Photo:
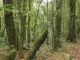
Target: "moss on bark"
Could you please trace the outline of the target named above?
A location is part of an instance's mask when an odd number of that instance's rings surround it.
[[[36,53],[39,49],[42,44],[43,44],[46,39],[48,34],[48,30],[46,30],[40,37],[40,39],[39,37],[36,43],[35,41],[35,43],[31,50],[30,51],[28,56],[26,60],[33,60],[34,57]]]

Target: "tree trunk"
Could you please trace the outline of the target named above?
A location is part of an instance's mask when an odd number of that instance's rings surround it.
[[[49,15],[48,10],[48,0],[47,1],[47,30],[48,28],[48,19],[49,21],[48,13]],[[49,36],[47,36],[47,45],[49,45]]]
[[[26,13],[25,15],[26,8],[26,4],[25,0],[24,1],[20,0],[18,0],[18,11],[20,12],[18,12],[20,20],[21,25],[20,23],[21,31],[20,38],[22,41],[22,46],[23,44],[26,39]],[[23,5],[22,7],[22,3],[23,1]]]
[[[0,18],[0,30],[1,28],[1,16]]]
[[[62,9],[61,11],[62,7],[62,0],[57,0],[56,3],[56,12],[57,10],[56,17],[56,32],[55,33],[56,37],[54,49],[59,49],[57,48],[61,47],[60,39],[61,33],[61,26],[62,14],[61,15]]]
[[[4,12],[4,17],[5,25],[7,33],[9,46],[11,48],[15,47],[16,49],[17,47],[17,43],[16,38],[15,27],[13,18],[12,5],[12,0],[3,0],[3,4],[8,6],[7,7],[7,8],[5,7]],[[7,11],[8,8],[9,10],[8,9]]]
[[[19,0],[17,1],[18,5],[18,12],[21,25],[20,23],[20,30],[21,28],[20,33],[20,39],[18,39],[18,41],[19,47],[18,45],[19,49],[19,55],[21,59],[23,55],[22,54],[24,53],[22,53],[24,41],[26,40],[26,13],[25,15],[26,7],[26,0],[22,1],[24,0]]]
[[[55,35],[54,24],[54,8],[53,10],[54,5],[54,1],[51,2],[52,8],[52,16],[51,20],[52,32],[52,53],[54,50],[55,42],[56,38],[55,40]]]
[[[75,29],[76,29],[75,25],[75,21],[76,13],[75,15],[76,5],[76,0],[70,0],[70,16],[69,27],[69,31],[67,39],[67,41],[71,42],[75,42],[76,36],[76,34]]]
[[[20,15],[21,19],[20,17],[21,25],[21,39],[23,43],[22,44],[23,46],[25,39],[26,41],[26,0],[24,0],[23,3],[23,9],[22,12],[23,10],[22,15],[21,17]]]
[[[28,37],[28,49],[30,46],[31,37],[30,32],[30,26],[31,14],[31,0],[28,0],[29,4],[29,6],[28,4],[29,8],[28,19],[28,35],[27,33]]]
[[[44,42],[46,39],[48,34],[48,30],[45,30],[41,37],[39,38],[38,39],[36,43],[35,41],[35,43],[31,50],[30,51],[28,56],[26,60],[33,60],[34,56],[35,56],[37,51],[38,51],[40,47]]]
[[[0,18],[0,38],[1,36],[1,16]]]

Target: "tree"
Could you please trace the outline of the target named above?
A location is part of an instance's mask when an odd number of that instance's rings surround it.
[[[21,1],[23,2],[22,13],[22,18],[20,19],[21,23],[21,39],[23,43],[22,44],[23,46],[25,39],[26,41],[26,0]],[[20,17],[21,17],[21,16],[20,15]]]
[[[15,28],[13,16],[12,7],[13,3],[12,5],[12,0],[3,0],[3,3],[6,8],[4,10],[4,17],[5,25],[7,33],[9,46],[11,48],[15,47],[17,50],[17,42],[16,37]]]
[[[36,54],[36,53],[39,49],[46,39],[48,34],[48,30],[46,29],[40,37],[40,38],[37,39],[37,42],[35,42],[31,50],[30,50],[26,60],[33,60],[33,59]]]
[[[30,26],[31,14],[31,0],[28,0],[28,5],[29,3],[28,8],[29,6],[28,18],[28,35],[27,33],[28,37],[28,47],[30,47],[29,42],[30,44],[31,39],[30,30]]]
[[[51,4],[52,6],[52,13],[51,17],[52,15],[51,20],[52,32],[52,52],[54,50],[55,44],[56,38],[55,40],[55,35],[54,24],[54,7],[53,9],[54,5],[54,1],[52,0]]]
[[[1,16],[0,18],[0,30],[1,28]]]
[[[48,28],[48,22],[49,18],[48,13],[49,15],[48,8],[48,0],[47,1],[47,30]],[[49,36],[47,36],[47,45],[49,45]]]
[[[26,1],[24,0],[25,1],[19,0],[18,1],[18,11],[20,12],[18,12],[20,20],[21,25],[20,23],[21,31],[20,38],[22,41],[22,46],[23,44],[26,39],[26,13],[25,15],[26,7]],[[23,3],[22,4],[22,2],[23,2]]]
[[[75,23],[76,13],[75,15],[76,5],[76,0],[71,0],[69,1],[70,9],[70,14],[69,27],[69,31],[67,39],[67,41],[72,42],[74,42],[76,38],[76,34],[75,30],[76,28]]]
[[[0,34],[1,34],[1,16],[0,18]],[[0,35],[0,36],[1,36],[1,35]]]
[[[20,39],[18,39],[18,43],[19,45],[18,44],[19,50],[20,55],[19,53],[20,57],[21,59],[22,57],[22,53],[24,41],[26,40],[26,12],[25,14],[26,8],[26,0],[19,0],[17,1],[18,5],[18,13],[21,25],[20,23],[20,30],[21,28],[20,33]],[[18,29],[19,29],[19,28],[18,27]]]
[[[57,10],[56,17],[56,29],[55,27],[56,31],[55,33],[56,37],[54,49],[59,49],[57,48],[61,47],[60,39],[61,33],[61,26],[62,14],[61,15],[62,11],[61,8],[62,10],[62,0],[56,0],[56,12]]]

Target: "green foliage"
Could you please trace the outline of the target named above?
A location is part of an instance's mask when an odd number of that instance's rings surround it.
[[[34,44],[37,40],[34,39],[37,39],[35,38],[34,37],[34,33],[36,34],[36,38],[37,37],[40,35],[42,35],[42,33],[44,30],[44,29],[47,25],[47,23],[48,21],[48,25],[49,35],[48,33],[49,37],[49,40],[50,44],[51,44],[53,36],[52,33],[52,28],[51,24],[52,26],[52,21],[51,21],[52,19],[52,13],[54,13],[53,16],[54,14],[53,18],[54,24],[53,26],[56,27],[56,17],[57,13],[56,8],[56,0],[54,0],[53,5],[52,7],[51,2],[52,0],[49,2],[48,3],[48,18],[49,20],[47,21],[47,9],[46,4],[48,2],[44,3],[43,2],[44,0],[31,0],[31,11],[29,11],[29,7],[28,7],[29,5],[28,0],[22,0],[20,0],[25,2],[26,1],[26,8],[23,10],[23,7],[24,3],[22,2],[20,3],[22,4],[20,10],[19,8],[18,10],[17,1],[13,0],[13,4],[4,4],[4,6],[1,0],[0,1],[0,15],[1,21],[0,36],[0,48],[2,49],[3,47],[8,45],[8,41],[7,40],[8,38],[6,32],[6,28],[5,31],[4,30],[5,26],[4,17],[5,12],[4,14],[4,10],[6,10],[10,12],[10,11],[13,12],[14,21],[16,30],[16,34],[18,38],[19,37],[20,39],[21,30],[20,32],[21,25],[19,15],[19,10],[26,16],[26,26],[25,24],[26,28],[26,32],[28,29],[28,15],[30,12],[31,19],[30,24],[30,28],[31,32],[30,30],[31,34],[30,32],[31,37],[31,41],[33,38],[35,41],[34,40]],[[63,0],[62,9],[61,14],[62,12],[61,16],[62,14],[61,30],[61,41],[62,43],[67,40],[66,39],[66,38],[68,34],[69,28],[70,11],[69,0]],[[77,0],[76,9],[76,31],[77,35],[80,35],[80,1],[78,0]],[[19,44],[18,43],[19,47],[18,47],[19,49],[19,57],[23,56],[22,55],[22,42],[19,38],[18,42]],[[34,32],[35,28],[34,29],[35,21],[35,20],[37,16],[36,31],[37,32]],[[10,51],[9,56],[12,54],[14,55],[15,53],[15,50],[11,50],[13,51]],[[68,60],[72,60],[71,54],[70,56],[69,54]],[[5,32],[4,33],[3,37],[1,36],[3,31]],[[26,41],[27,41],[28,36],[27,38],[26,36]],[[28,32],[25,34],[28,35]],[[45,57],[42,58],[45,60]],[[53,10],[52,12],[52,8],[53,6]],[[63,53],[63,57],[64,59],[64,55]],[[25,41],[26,46],[27,44]],[[32,42],[29,43],[33,44]],[[38,10],[39,7],[39,12]],[[38,16],[37,14],[38,12]],[[19,31],[18,29],[19,27]],[[45,0],[46,1],[48,0]],[[14,54],[13,53],[14,51]]]

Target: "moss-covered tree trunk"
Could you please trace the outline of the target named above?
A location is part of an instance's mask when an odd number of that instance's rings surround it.
[[[0,18],[0,30],[1,28],[1,16]]]
[[[52,16],[51,21],[52,33],[52,53],[54,51],[55,41],[55,32],[54,21],[54,1],[52,0],[51,4],[52,6]]]
[[[17,49],[17,44],[16,37],[15,28],[13,16],[12,8],[13,4],[12,6],[12,0],[3,0],[3,2],[4,6],[8,6],[6,7],[8,8],[5,7],[4,10],[4,20],[7,33],[9,46],[11,51],[8,55],[8,56],[5,57],[5,60],[15,60],[16,51],[15,53],[16,50],[12,50],[14,49],[12,48]]]
[[[19,58],[22,58],[23,56],[23,50],[22,46],[23,48],[23,44],[25,37],[25,33],[26,35],[25,31],[26,29],[25,28],[26,20],[23,18],[25,18],[24,15],[23,11],[24,13],[23,8],[23,2],[22,4],[23,0],[17,0],[18,15],[20,24],[18,26],[19,33],[18,36],[19,34],[18,39],[18,48]],[[19,31],[19,29],[20,29],[20,30]]]
[[[49,3],[48,5],[48,0],[47,1],[47,6],[46,4],[47,10],[47,28],[48,30],[48,26],[49,16],[48,13],[49,15],[48,7]],[[49,45],[49,36],[47,36],[47,45]]]
[[[29,8],[28,12],[29,10],[28,15],[28,28],[27,32],[28,42],[28,49],[30,46],[31,37],[30,33],[31,29],[30,31],[30,26],[31,14],[31,0],[28,0],[28,8]]]
[[[23,46],[25,39],[26,41],[26,1],[28,0],[21,0],[17,1],[21,3],[18,3],[21,5],[17,7],[19,7],[19,12],[20,22],[21,24],[20,25],[21,28],[20,32],[21,30],[20,39],[22,40],[22,44]]]
[[[21,28],[22,32],[21,35],[23,38],[22,37],[23,42],[22,44],[23,46],[25,39],[26,41],[26,11],[27,13],[26,7],[27,3],[26,5],[27,0],[23,0],[23,21],[21,21],[22,29]]]
[[[75,14],[76,10],[75,12],[76,8],[76,0],[71,0],[69,1],[70,5],[70,14],[69,27],[69,31],[67,39],[67,41],[72,42],[74,42],[76,38],[76,34],[75,29],[76,29],[75,25],[75,21],[76,13]]]
[[[46,39],[48,34],[48,30],[43,31],[45,32],[39,37],[41,38],[38,38],[37,43],[36,41],[29,53],[29,55],[28,55],[26,60],[33,60],[33,59],[36,54],[36,53],[39,49]]]
[[[13,47],[17,48],[17,44],[16,37],[15,28],[13,16],[12,8],[13,4],[12,5],[12,0],[3,0],[3,3],[5,7],[4,10],[4,17],[5,25],[7,33],[8,40],[9,46],[11,49]]]
[[[61,47],[60,39],[61,35],[61,26],[62,14],[62,0],[56,0],[56,12],[57,10],[56,17],[56,33],[55,31],[56,39],[54,40],[55,44],[54,49],[57,49]]]
[[[0,18],[0,38],[1,36],[1,16]]]

